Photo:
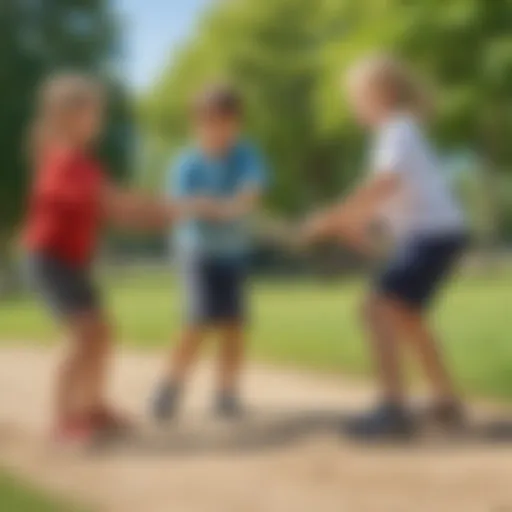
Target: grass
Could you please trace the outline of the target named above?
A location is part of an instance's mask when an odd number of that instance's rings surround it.
[[[370,371],[370,362],[359,325],[358,310],[364,290],[359,282],[288,282],[256,282],[254,286],[251,331],[251,349],[253,357],[282,364],[291,364],[320,371],[335,372],[366,373]],[[451,365],[464,391],[498,397],[512,399],[512,275],[492,277],[475,277],[460,279],[450,289],[438,306],[434,320],[444,340],[444,346]],[[170,275],[159,273],[145,273],[122,278],[107,278],[108,301],[119,329],[118,334],[123,343],[137,347],[165,347],[179,328],[181,306],[177,287]],[[0,313],[3,341],[11,342],[49,343],[58,338],[55,327],[37,304],[30,300],[19,300],[3,304]]]
[[[59,501],[49,497],[45,494],[28,487],[15,478],[0,470],[0,510],[8,512],[76,512],[78,509],[72,505],[64,504]]]

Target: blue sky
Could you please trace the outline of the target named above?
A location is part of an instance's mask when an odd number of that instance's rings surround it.
[[[120,14],[124,28],[125,61],[122,68],[126,70],[127,79],[130,86],[138,90],[142,90],[149,85],[157,78],[162,69],[182,42],[192,35],[198,19],[211,0],[114,0],[115,7]]]

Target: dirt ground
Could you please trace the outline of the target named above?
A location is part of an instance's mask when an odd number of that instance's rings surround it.
[[[512,512],[512,443],[488,439],[480,429],[478,438],[455,442],[436,436],[404,446],[371,447],[358,445],[339,433],[343,415],[362,408],[371,401],[371,389],[337,378],[327,378],[259,366],[251,367],[246,383],[247,398],[251,408],[249,417],[238,425],[221,424],[209,417],[212,371],[208,364],[201,368],[189,389],[186,406],[180,419],[166,428],[156,428],[145,420],[146,402],[162,364],[156,356],[131,353],[122,356],[117,365],[113,393],[121,405],[140,419],[140,431],[131,439],[87,455],[55,453],[48,441],[50,383],[57,354],[35,349],[5,349],[0,352],[0,461],[35,483],[103,512],[496,512]],[[489,421],[498,410],[477,407],[476,416]]]

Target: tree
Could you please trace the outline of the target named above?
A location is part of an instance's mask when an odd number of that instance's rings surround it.
[[[126,96],[119,86],[116,68],[118,31],[114,24],[108,2],[103,0],[48,0],[42,1],[22,0],[3,0],[0,9],[0,61],[1,65],[0,94],[0,152],[1,158],[0,191],[0,268],[5,268],[10,238],[18,222],[24,206],[29,173],[25,149],[27,126],[32,114],[35,92],[40,81],[47,73],[67,68],[92,71],[106,78],[112,90],[114,101],[111,106],[112,113],[104,146],[100,150],[117,177],[126,174],[129,139],[130,113]]]
[[[185,139],[187,122],[186,107],[189,96],[203,81],[224,75],[236,83],[247,97],[249,129],[267,151],[276,174],[271,202],[278,208],[287,210],[302,209],[311,203],[331,197],[349,186],[361,164],[361,134],[351,119],[341,94],[343,73],[354,60],[369,52],[389,51],[405,57],[438,91],[438,120],[433,127],[434,134],[443,148],[468,147],[476,151],[495,173],[510,172],[512,165],[512,54],[512,0],[506,0],[442,0],[317,0],[247,0],[215,3],[205,16],[196,37],[187,45],[141,104],[141,117],[150,135],[170,152]]]
[[[43,2],[34,1],[4,0],[0,12],[0,61],[2,65],[2,78],[0,82],[0,147],[2,158],[2,172],[0,176],[0,232],[10,232],[20,215],[27,183],[27,168],[24,149],[28,121],[31,116],[36,88],[42,77],[50,72],[67,68],[92,71],[105,77],[116,91],[111,124],[107,132],[107,145],[103,152],[120,175],[125,170],[126,138],[116,134],[127,131],[129,117],[127,102],[119,92],[114,64],[116,53],[117,30],[113,23],[108,3],[100,0],[47,0]]]

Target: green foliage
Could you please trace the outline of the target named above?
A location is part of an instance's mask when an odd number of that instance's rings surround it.
[[[77,512],[85,510],[72,505],[60,503],[43,493],[33,490],[16,479],[0,471],[0,502],[2,510],[14,512]]]
[[[170,152],[184,141],[187,130],[187,102],[191,93],[205,81],[217,77],[227,77],[237,84],[247,97],[249,130],[268,152],[276,175],[272,197],[273,204],[283,209],[293,210],[337,194],[354,179],[354,172],[361,163],[361,135],[351,119],[341,93],[343,71],[356,59],[371,51],[392,51],[407,58],[439,91],[439,116],[434,128],[440,143],[446,147],[470,147],[499,172],[510,169],[512,162],[512,94],[512,34],[512,3],[508,0],[491,1],[485,0],[358,0],[245,0],[234,2],[216,2],[203,21],[196,36],[182,51],[141,104],[141,116],[151,136]]]
[[[115,76],[111,70],[116,51],[117,30],[112,21],[107,0],[47,0],[40,2],[13,0],[2,0],[0,11],[0,61],[1,65],[0,94],[0,146],[2,166],[0,176],[0,232],[10,231],[13,224],[19,217],[28,180],[27,160],[25,152],[27,123],[31,116],[37,84],[46,73],[69,68],[97,72],[108,79],[116,93],[112,95],[115,99],[112,109],[112,122],[107,131],[106,146],[101,150],[117,175],[122,175],[127,167],[125,159],[127,142],[125,134],[130,115],[127,107],[127,103],[115,82]]]

